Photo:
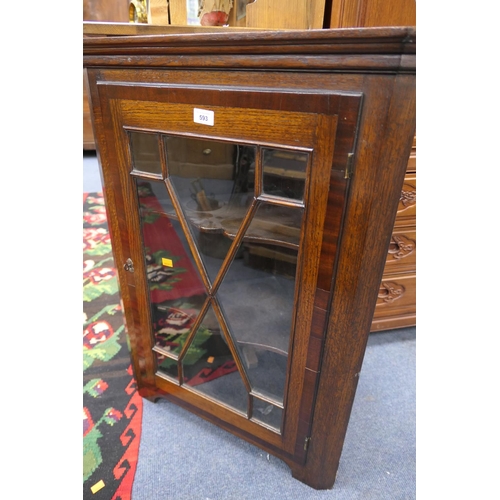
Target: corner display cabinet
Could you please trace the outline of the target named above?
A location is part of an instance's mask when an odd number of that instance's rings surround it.
[[[153,402],[162,396],[282,459],[290,468],[294,477],[319,490],[333,487],[378,293],[415,130],[415,32],[413,28],[375,28],[301,31],[282,31],[141,27],[140,34],[128,35],[132,28],[87,25],[84,30],[84,57],[95,137],[134,370],[140,394]]]

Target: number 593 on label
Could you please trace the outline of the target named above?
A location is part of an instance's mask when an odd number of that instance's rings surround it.
[[[193,114],[194,122],[197,123],[212,126],[214,125],[214,111],[201,109],[197,108],[194,108]]]

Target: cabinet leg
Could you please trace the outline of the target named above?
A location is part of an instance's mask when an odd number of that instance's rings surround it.
[[[336,478],[336,470],[333,474],[323,470],[317,471],[311,471],[306,465],[302,466],[296,465],[290,465],[293,478],[317,490],[327,490],[332,489]]]
[[[143,387],[138,390],[140,396],[145,399],[153,403],[157,403],[160,398],[161,400],[161,396],[159,396],[154,390],[148,389],[148,387]]]

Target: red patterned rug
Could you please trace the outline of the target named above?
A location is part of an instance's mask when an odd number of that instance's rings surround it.
[[[137,463],[142,421],[143,401],[138,392],[132,370],[121,306],[116,272],[108,229],[105,205],[102,193],[86,193],[83,197],[83,452],[83,498],[97,500],[130,500]],[[192,323],[195,319],[189,315],[192,301],[205,290],[196,271],[191,265],[167,218],[152,215],[145,223],[144,234],[156,266],[165,255],[175,261],[180,274],[169,276],[168,280],[155,286],[151,293],[153,302],[165,304],[175,302],[179,307],[165,307],[164,315],[156,317],[155,327],[157,344],[173,352],[180,351],[189,333],[188,324],[184,322],[179,330],[179,321],[184,318]],[[219,335],[201,325],[184,360],[184,379],[186,384],[194,387],[237,371],[237,367],[227,346]],[[161,213],[161,206],[147,186],[142,186],[142,203],[145,208],[151,208],[153,213]],[[178,366],[171,359],[158,357],[159,367],[168,374],[172,364]],[[169,253],[164,255],[163,240],[158,241],[157,234],[169,234]]]
[[[86,193],[83,197],[83,403],[83,499],[104,500],[127,500],[131,498],[132,486],[137,464],[141,429],[143,402],[137,391],[132,371],[118,290],[117,275],[111,251],[104,201],[101,193]]]

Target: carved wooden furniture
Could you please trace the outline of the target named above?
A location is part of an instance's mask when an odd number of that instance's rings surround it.
[[[296,478],[319,490],[333,486],[389,247],[395,257],[398,250],[390,244],[415,128],[415,31],[411,28],[395,28],[277,32],[201,32],[193,27],[192,33],[143,36],[84,36],[84,65],[88,72],[92,116],[134,370],[141,396],[154,400],[163,396],[285,461]]]
[[[395,222],[390,243],[371,328],[371,332],[411,326],[416,325],[416,252],[417,248],[416,227],[416,140],[414,139],[412,150],[407,165],[406,174],[402,188]]]

